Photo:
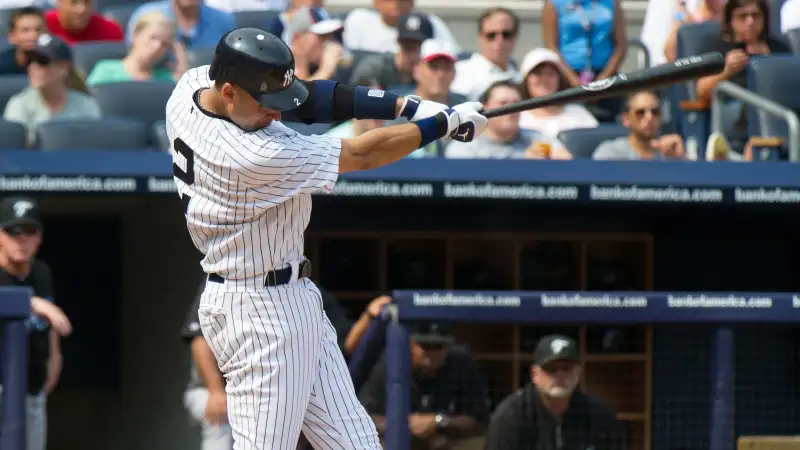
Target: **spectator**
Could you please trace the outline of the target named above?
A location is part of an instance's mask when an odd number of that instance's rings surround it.
[[[408,419],[412,438],[412,449],[448,448],[454,450],[483,450],[483,439],[474,437],[480,435],[488,415],[488,395],[485,383],[476,363],[466,349],[453,345],[454,339],[443,326],[436,324],[427,324],[418,327],[412,337],[415,342],[412,346],[413,387],[411,394],[411,414]],[[385,433],[387,426],[385,415],[386,409],[386,360],[381,360],[376,366],[360,393],[362,403],[374,420],[380,436]]]
[[[65,315],[54,303],[54,289],[51,269],[46,263],[36,258],[42,239],[42,225],[38,206],[34,199],[22,197],[11,197],[0,202],[0,286],[23,286],[31,288],[33,292],[31,302],[33,313],[26,323],[28,330],[28,355],[26,411],[26,450],[45,450],[47,431],[47,397],[58,384],[62,368],[60,337],[71,333],[71,326]],[[0,335],[0,349],[3,343]]]
[[[345,47],[352,50],[360,50],[393,53],[398,50],[397,35],[397,25],[401,16],[411,13],[414,8],[414,0],[374,0],[375,9],[357,8],[351,11],[345,20],[343,38]],[[458,44],[446,24],[438,17],[434,15],[427,15],[433,26],[434,37],[439,40],[448,41],[456,51],[457,54],[460,50]]]
[[[376,129],[384,126],[384,121],[375,119],[353,119],[337,125],[328,130],[325,134],[345,138],[349,138],[358,136],[370,130]],[[365,78],[354,79],[352,84],[370,87],[374,89],[382,89],[375,79]]]
[[[287,31],[288,24],[296,11],[302,8],[317,8],[322,9],[323,5],[323,0],[291,0],[287,8],[278,15],[274,17],[265,24],[264,30],[269,32],[274,35],[279,37],[290,46],[291,43],[291,35]],[[260,0],[255,1],[260,2]]]
[[[45,23],[43,14],[40,9],[33,7],[22,7],[13,11],[10,17],[9,24],[8,42],[12,45],[0,51],[0,75],[23,74],[27,73],[27,60],[25,52],[33,49],[39,36],[45,29]]]
[[[674,22],[673,29],[666,42],[664,52],[667,61],[674,61],[677,57],[677,33],[679,28],[683,25],[693,23],[700,23],[712,21],[720,21],[725,0],[703,0],[693,14],[684,8],[676,16]]]
[[[453,141],[446,147],[446,158],[470,158],[487,159],[520,158],[545,159],[549,158],[558,159],[570,159],[571,155],[559,141],[542,138],[539,133],[520,129],[520,114],[516,113],[490,118],[487,127],[482,134],[469,143]],[[510,81],[500,81],[495,83],[481,96],[480,100],[486,109],[492,109],[521,101],[522,94],[518,86]]]
[[[723,11],[722,33],[726,44],[725,53],[725,65],[722,73],[702,78],[697,81],[697,93],[699,98],[708,100],[715,86],[721,81],[729,81],[745,88],[747,87],[747,74],[746,69],[751,56],[767,55],[773,53],[791,53],[790,49],[782,42],[771,38],[770,33],[766,0],[728,0]],[[733,150],[744,154],[748,139],[746,108],[740,100],[727,99],[721,112],[723,125],[722,133],[729,141]]]
[[[295,58],[295,73],[298,78],[309,81],[314,80],[328,80],[333,78],[345,55],[343,47],[334,40],[334,33],[342,29],[342,24],[341,20],[329,18],[321,8],[302,8],[293,15],[288,27],[288,31],[291,35],[291,48]]]
[[[530,369],[530,383],[504,400],[492,415],[486,439],[486,450],[562,449],[567,450],[589,449],[600,450],[622,450],[626,448],[624,431],[613,410],[602,401],[578,390],[581,376],[581,370],[577,342],[565,336],[551,335],[542,338],[538,343],[533,355],[533,363]]]
[[[397,50],[393,53],[381,53],[365,57],[354,69],[351,79],[351,85],[357,79],[374,79],[383,89],[396,86],[414,84],[413,69],[419,61],[421,45],[424,41],[433,37],[433,25],[426,15],[412,13],[401,16],[398,21],[397,30]]]
[[[782,6],[780,11],[781,23],[781,33],[785,34],[789,31],[795,29],[800,28],[800,0],[787,0]]]
[[[342,347],[343,352],[345,356],[349,356],[355,351],[368,329],[370,324],[378,317],[383,307],[390,303],[392,299],[387,296],[379,296],[372,300],[357,320],[347,332]]]
[[[527,99],[549,95],[569,87],[569,78],[570,70],[563,65],[559,59],[557,54],[550,50],[543,48],[531,50],[524,58],[521,66],[523,78],[522,83],[523,97]],[[565,105],[545,107],[527,111],[520,114],[520,127],[527,130],[535,130],[550,139],[555,139],[559,131],[578,128],[592,128],[598,125],[597,119],[584,107],[578,104],[569,104]]]
[[[123,60],[102,60],[97,63],[88,78],[87,83],[91,85],[116,82],[157,80],[170,81],[177,81],[188,68],[188,61],[186,53],[182,45],[175,40],[175,28],[173,23],[165,16],[157,11],[141,15],[135,26],[133,40],[128,54]],[[174,60],[169,62],[172,66],[172,70],[161,65],[170,50],[174,56]]]
[[[467,60],[459,61],[456,65],[456,77],[451,90],[467,97],[470,101],[477,101],[480,96],[493,82],[501,80],[512,80],[519,81],[519,73],[511,58],[517,39],[519,28],[519,19],[515,13],[508,9],[500,7],[491,7],[483,12],[478,19],[478,41],[479,51],[475,53]]]
[[[653,91],[642,91],[633,94],[628,98],[622,116],[622,122],[624,126],[630,129],[630,135],[601,143],[592,155],[594,160],[650,160],[683,159],[685,154],[684,143],[680,135],[675,134],[660,136],[662,124],[662,114],[659,96]]]
[[[110,41],[114,42],[123,40],[123,32],[119,24],[94,12],[92,0],[56,0],[56,9],[45,12],[46,25],[51,34],[59,37],[71,45],[78,42],[97,41]]]
[[[153,11],[160,12],[176,23],[176,39],[188,50],[206,47],[215,47],[223,35],[228,31],[236,27],[236,23],[232,14],[218,10],[204,4],[202,0],[158,0],[142,4],[134,12],[127,25],[126,41],[130,45],[132,41],[135,28],[140,16]]]
[[[11,98],[5,108],[3,119],[23,124],[28,129],[28,145],[34,144],[37,125],[54,118],[98,118],[101,114],[99,106],[95,99],[91,97],[82,77],[72,65],[72,53],[68,45],[58,37],[43,33],[38,39],[35,48],[27,53],[28,65],[29,86]]]

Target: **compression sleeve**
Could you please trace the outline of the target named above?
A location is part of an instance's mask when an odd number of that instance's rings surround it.
[[[395,109],[398,96],[382,90],[369,88],[361,86],[351,86],[328,80],[318,80],[305,83],[309,91],[309,97],[299,108],[282,112],[282,121],[308,123],[331,123],[356,119],[392,120],[396,118]]]

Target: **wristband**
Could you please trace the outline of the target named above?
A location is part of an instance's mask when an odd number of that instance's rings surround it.
[[[421,141],[419,148],[424,147],[433,142],[447,135],[448,129],[448,120],[445,113],[439,113],[432,117],[420,120],[413,123],[420,129]]]

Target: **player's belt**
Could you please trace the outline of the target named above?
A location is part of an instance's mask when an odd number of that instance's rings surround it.
[[[285,268],[268,272],[265,276],[264,287],[274,287],[289,283],[292,277],[292,267],[287,267]],[[312,269],[310,261],[304,260],[298,264],[298,279],[307,278],[311,276]],[[224,283],[225,279],[221,275],[215,274],[211,274],[207,277],[209,282],[220,283]]]

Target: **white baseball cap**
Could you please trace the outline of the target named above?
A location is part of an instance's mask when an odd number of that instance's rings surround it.
[[[438,58],[445,58],[455,63],[457,60],[457,55],[455,49],[451,43],[447,41],[432,39],[427,39],[422,44],[420,52],[421,60],[426,63]]]
[[[527,53],[524,57],[520,67],[522,76],[525,77],[533,70],[540,65],[544,63],[549,63],[555,65],[562,72],[562,65],[558,54],[547,48],[537,48]]]

